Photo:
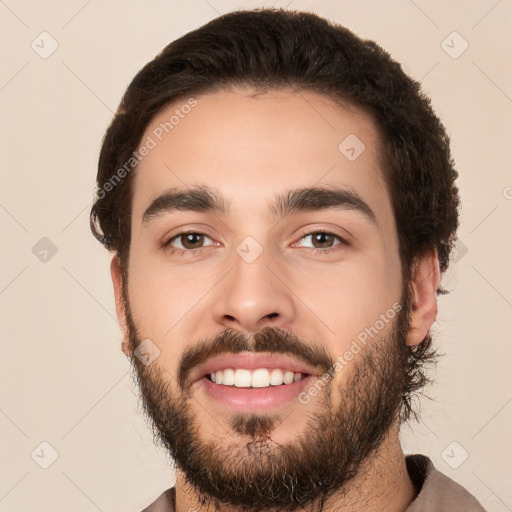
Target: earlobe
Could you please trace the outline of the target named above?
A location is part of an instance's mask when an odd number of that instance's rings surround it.
[[[123,340],[121,346],[122,352],[130,358],[131,352],[129,345],[129,338],[124,300],[123,289],[123,285],[120,262],[117,252],[115,253],[112,259],[110,269],[111,267],[111,275],[113,284],[116,308],[116,314],[123,336]]]
[[[440,269],[437,250],[423,256],[418,259],[413,266],[411,288],[412,288],[411,305],[411,319],[410,330],[407,337],[407,345],[412,346],[419,345],[425,338],[430,328],[436,319],[437,315],[437,292],[440,282]]]

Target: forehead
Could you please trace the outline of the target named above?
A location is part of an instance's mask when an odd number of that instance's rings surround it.
[[[145,145],[150,149],[139,163],[134,176],[133,216],[135,222],[142,218],[146,206],[168,189],[207,186],[216,188],[231,204],[230,211],[239,214],[248,213],[257,205],[260,213],[263,204],[268,204],[271,197],[284,191],[316,186],[341,187],[354,191],[371,205],[376,214],[386,222],[392,214],[379,160],[380,139],[375,125],[370,116],[353,106],[343,106],[322,95],[308,91],[271,90],[263,94],[255,94],[247,89],[238,88],[175,101],[158,113],[146,129],[140,148]]]

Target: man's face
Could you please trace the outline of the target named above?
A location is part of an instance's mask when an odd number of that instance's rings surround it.
[[[178,465],[199,491],[241,506],[264,507],[276,502],[270,496],[291,477],[305,486],[316,466],[338,486],[349,480],[389,430],[396,417],[402,392],[407,330],[406,308],[397,313],[404,298],[396,228],[378,157],[379,139],[371,119],[355,108],[345,108],[313,92],[272,91],[254,98],[241,89],[198,96],[196,104],[159,140],[160,128],[186,101],[175,103],[157,115],[142,138],[151,137],[157,144],[141,162],[134,177],[131,242],[125,292],[131,350],[144,340],[160,355],[148,366],[134,358],[147,410]],[[320,486],[293,497],[280,497],[283,508],[313,498]],[[324,459],[330,452],[337,459],[330,466]]]

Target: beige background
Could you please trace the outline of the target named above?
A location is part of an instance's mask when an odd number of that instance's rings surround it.
[[[138,396],[131,379],[128,362],[121,353],[109,273],[109,256],[89,233],[88,220],[100,141],[124,90],[136,71],[173,39],[220,14],[239,7],[271,6],[270,2],[224,0],[134,1],[107,0],[37,1],[0,0],[1,68],[0,72],[1,144],[0,226],[2,263],[0,267],[1,352],[0,365],[0,511],[25,511],[122,512],[140,510],[175,481],[166,453],[153,446],[150,432],[137,409]],[[440,313],[436,328],[440,348],[446,354],[437,368],[437,381],[423,401],[423,422],[403,430],[404,450],[428,454],[439,469],[468,488],[490,512],[512,511],[512,374],[511,370],[512,264],[511,220],[512,216],[511,130],[512,96],[512,1],[506,0],[450,1],[282,1],[273,5],[314,11],[382,44],[424,87],[452,137],[453,152],[458,166],[463,207],[458,258],[443,282],[453,293],[440,299]],[[50,50],[52,42],[42,31],[47,31],[59,46],[46,60],[39,55]],[[39,466],[51,462],[52,448],[59,456],[47,470]],[[466,40],[470,47],[457,58],[450,57],[463,49]],[[50,239],[57,252],[53,254],[44,238]]]

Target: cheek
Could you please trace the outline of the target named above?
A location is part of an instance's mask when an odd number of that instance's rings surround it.
[[[159,346],[162,353],[175,353],[192,340],[191,335],[199,336],[199,326],[205,323],[205,306],[208,302],[208,290],[212,290],[219,277],[213,269],[202,269],[184,266],[174,268],[166,265],[164,259],[154,258],[135,249],[131,254],[128,291],[131,311],[140,335],[149,338]]]
[[[140,339],[149,339],[158,349],[158,356],[155,362],[164,374],[164,378],[168,379],[169,375],[173,376],[172,388],[176,390],[175,376],[183,348],[176,335],[177,327],[180,319],[184,314],[183,305],[186,301],[182,294],[177,293],[171,289],[164,279],[155,272],[151,272],[134,264],[130,275],[128,288],[131,313]]]
[[[188,296],[187,289],[178,289],[169,277],[155,272],[134,271],[130,277],[128,290],[131,310],[136,322],[140,334],[156,340],[164,340],[171,332],[173,328],[186,314],[191,301]]]
[[[162,340],[162,336],[172,325],[172,313],[175,309],[175,305],[171,303],[174,294],[169,289],[168,283],[163,279],[159,269],[155,268],[154,261],[142,252],[137,244],[133,242],[130,252],[128,287],[128,294],[130,302],[130,308],[140,336],[149,338],[156,343],[161,344],[158,340]]]
[[[400,300],[401,282],[398,264],[385,265],[381,255],[359,257],[349,264],[343,265],[312,268],[300,274],[309,276],[297,282],[294,291],[307,307],[318,319],[327,329],[326,334],[336,340],[330,350],[338,354],[344,351],[355,337],[365,329],[373,326],[380,319],[380,315],[385,314]]]

